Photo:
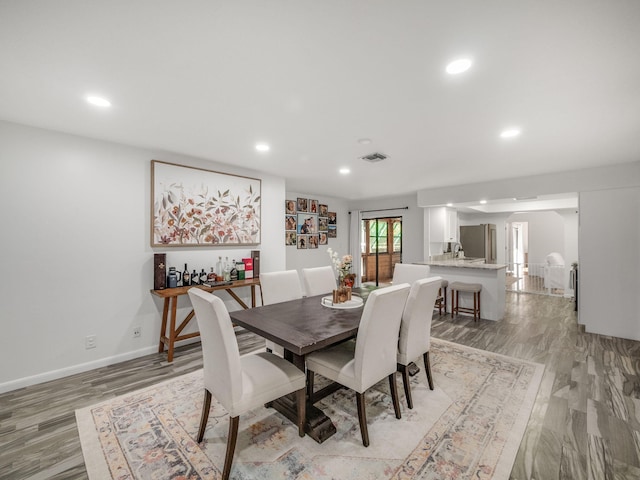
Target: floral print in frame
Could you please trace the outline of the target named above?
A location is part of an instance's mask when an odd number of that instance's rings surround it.
[[[151,165],[152,188],[151,193],[151,247],[188,246],[252,245],[260,244],[261,180],[170,163],[152,160]]]

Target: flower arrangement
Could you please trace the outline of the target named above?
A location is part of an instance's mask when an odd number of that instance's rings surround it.
[[[343,285],[350,284],[346,286],[353,286],[354,276],[351,272],[351,269],[353,261],[353,257],[350,255],[343,255],[342,257],[330,247],[326,250],[329,254],[332,264],[338,275],[338,285]]]

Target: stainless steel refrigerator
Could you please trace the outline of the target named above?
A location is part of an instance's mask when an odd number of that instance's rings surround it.
[[[460,226],[460,238],[461,248],[464,252],[464,256],[470,258],[484,258],[486,263],[496,263],[496,224],[480,224],[482,225],[464,226]]]

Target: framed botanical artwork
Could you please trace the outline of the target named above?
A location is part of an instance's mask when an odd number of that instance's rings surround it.
[[[261,223],[261,179],[223,173],[199,168],[152,160],[151,165],[151,229],[150,242],[152,247],[165,247],[243,245],[255,245],[260,243]]]
[[[320,232],[324,231],[325,233],[328,229],[328,217],[318,217],[318,231]]]
[[[296,214],[296,201],[292,200],[285,200],[285,212],[287,215],[291,215]]]
[[[328,243],[328,232],[322,232],[322,230],[319,234],[319,245],[327,245]]]
[[[287,230],[296,231],[297,225],[297,219],[296,215],[286,215],[285,218],[285,230]]]
[[[288,246],[296,246],[297,244],[297,235],[295,231],[289,231],[285,232],[285,245]]]
[[[298,213],[297,218],[297,232],[300,234],[310,234],[318,232],[317,225],[317,216],[309,213]]]
[[[300,212],[307,212],[309,211],[308,206],[308,199],[306,198],[302,198],[298,197],[297,200],[297,211]]]
[[[319,216],[327,217],[328,215],[328,206],[325,204],[319,204],[319,210],[318,212]]]
[[[334,225],[329,225],[328,233],[328,237],[331,238],[337,238],[337,227]]]
[[[319,203],[318,200],[309,199],[309,213],[318,214],[319,207]]]
[[[336,212],[328,212],[328,224],[331,225],[336,225],[337,219],[337,217]]]
[[[319,239],[319,235],[317,234],[311,234],[309,235],[308,244],[308,248],[311,249],[317,249],[318,247]]]
[[[303,234],[301,235],[297,235],[297,248],[300,249],[307,249],[308,247],[308,241],[309,235]]]

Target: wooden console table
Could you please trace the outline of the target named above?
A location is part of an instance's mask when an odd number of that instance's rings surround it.
[[[152,294],[164,299],[164,301],[158,353],[163,353],[166,344],[168,353],[168,363],[173,361],[175,342],[199,336],[200,332],[196,332],[185,334],[180,334],[194,316],[193,308],[180,324],[176,327],[177,304],[179,296],[186,295],[189,289],[195,287],[189,286],[185,287],[169,288],[158,290],[151,290]],[[258,278],[235,281],[231,284],[215,286],[198,285],[197,287],[209,292],[220,290],[225,290],[244,310],[249,308],[233,290],[237,288],[247,287],[251,287],[251,307],[256,307],[256,296],[255,287],[261,285]],[[169,326],[169,333],[165,332]],[[171,312],[169,317],[169,309]]]

